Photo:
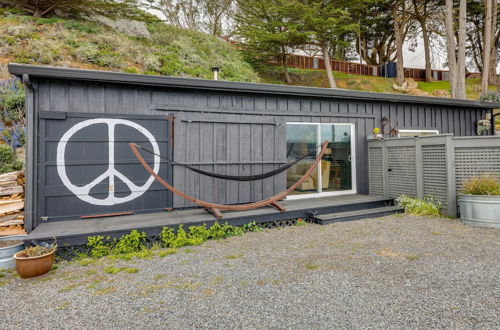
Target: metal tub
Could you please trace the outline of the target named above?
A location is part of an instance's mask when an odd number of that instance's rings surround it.
[[[459,201],[461,220],[463,223],[474,227],[483,227],[500,229],[500,196],[469,195],[459,195]]]
[[[19,244],[7,247],[0,248],[0,270],[5,269],[14,268],[16,263],[15,264],[15,259],[12,258],[14,254],[24,249],[24,243]],[[12,236],[0,238],[0,240],[18,240],[22,241],[27,236],[23,235],[18,236]]]

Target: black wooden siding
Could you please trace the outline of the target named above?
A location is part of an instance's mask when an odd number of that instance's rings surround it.
[[[36,84],[38,107],[37,111],[54,111],[175,116],[174,133],[174,157],[176,161],[198,165],[204,169],[221,173],[245,175],[258,173],[275,168],[285,162],[286,122],[354,123],[356,134],[356,168],[358,193],[368,194],[367,146],[366,135],[371,134],[373,127],[380,127],[381,118],[386,116],[401,129],[438,129],[440,133],[452,133],[458,136],[475,135],[475,123],[487,109],[437,105],[398,103],[393,102],[348,100],[335,98],[274,95],[234,92],[221,92],[192,89],[166,88],[52,79],[38,79]],[[190,195],[205,200],[222,203],[240,203],[262,199],[284,189],[286,181],[284,174],[261,181],[242,183],[212,179],[175,166],[173,175],[175,186]],[[174,207],[190,206],[183,198],[174,197]]]

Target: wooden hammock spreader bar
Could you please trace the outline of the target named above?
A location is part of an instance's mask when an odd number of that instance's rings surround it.
[[[223,218],[219,210],[243,211],[262,207],[270,205],[279,209],[283,212],[285,210],[277,203],[304,182],[313,172],[325,153],[329,141],[324,141],[321,147],[321,151],[320,152],[311,166],[299,180],[286,190],[281,192],[266,199],[259,201],[245,204],[235,205],[227,205],[212,203],[196,199],[183,193],[172,186],[157,174],[154,171],[144,159],[135,144],[131,142],[129,145],[135,156],[144,168],[166,188],[178,195],[194,203],[204,207],[210,212],[215,215],[218,219]]]

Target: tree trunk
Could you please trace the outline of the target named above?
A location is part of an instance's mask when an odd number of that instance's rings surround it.
[[[484,43],[483,50],[483,66],[481,82],[481,89],[482,93],[486,93],[488,89],[488,79],[490,62],[491,48],[492,19],[492,0],[484,0],[485,4],[484,34],[483,43]]]
[[[453,22],[453,0],[446,0],[445,15],[446,38],[447,40],[447,56],[449,72],[450,90],[451,98],[456,98],[456,73],[457,67],[455,51],[455,40]]]
[[[337,87],[333,74],[329,55],[328,51],[328,47],[326,45],[322,45],[321,47],[325,64],[325,67],[330,87],[330,88],[334,89],[338,88]]]
[[[289,85],[292,83],[288,70],[287,60],[287,56],[286,51],[284,47],[282,47],[282,61],[284,76],[284,82]]]
[[[456,93],[456,97],[459,99],[466,99],[465,82],[465,54],[466,32],[466,0],[460,0],[459,11],[459,19],[458,40],[457,63],[457,72],[456,76],[457,81],[456,84],[457,88]]]
[[[431,63],[430,47],[429,36],[427,29],[425,18],[419,22],[421,26],[423,37],[424,48],[425,62],[425,80],[428,82],[433,81]]]
[[[498,5],[497,1],[493,0],[492,3],[491,35],[490,48],[491,50],[490,55],[490,63],[489,68],[490,66],[489,76],[488,80],[490,85],[496,85],[498,78],[496,72],[497,65],[496,50],[496,44],[495,40],[496,28]]]
[[[402,24],[402,19],[401,15],[399,15],[397,11],[397,7],[399,7],[399,1],[398,4],[393,8],[392,12],[395,36],[396,48],[397,48],[396,53],[397,63],[396,61],[397,67],[397,75],[396,82],[400,87],[404,83],[405,79],[404,78],[404,71],[403,48],[403,44],[404,40],[403,39]]]

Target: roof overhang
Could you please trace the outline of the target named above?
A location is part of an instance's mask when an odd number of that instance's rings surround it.
[[[227,92],[250,93],[280,95],[300,97],[320,97],[324,98],[374,101],[400,103],[405,103],[462,107],[469,107],[491,109],[500,108],[500,103],[493,103],[465,100],[432,97],[414,96],[399,94],[363,92],[340,89],[317,88],[256,83],[232,82],[228,81],[196,79],[149,75],[90,70],[19,64],[9,64],[8,69],[11,74],[21,77],[25,74],[35,78],[44,78],[101,82],[135,85],[203,90]]]

